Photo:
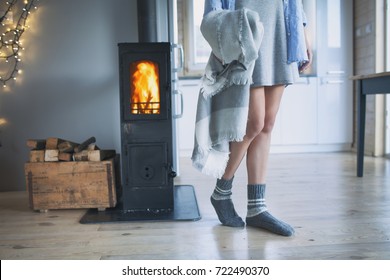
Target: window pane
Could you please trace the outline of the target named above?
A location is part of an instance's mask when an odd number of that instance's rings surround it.
[[[210,46],[208,44],[204,38],[200,31],[200,25],[202,20],[204,9],[204,1],[200,0],[193,0],[193,7],[194,29],[194,39],[195,47],[194,45],[195,51],[195,56],[194,60],[195,64],[198,64],[207,63],[211,50]]]

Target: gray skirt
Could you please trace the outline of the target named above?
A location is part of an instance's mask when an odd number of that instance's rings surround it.
[[[247,8],[259,13],[260,19],[264,27],[264,36],[261,45],[258,58],[256,61],[253,74],[253,83],[250,87],[257,87],[279,85],[288,85],[294,83],[299,76],[297,63],[287,64],[287,44],[283,5],[283,0],[236,0],[236,9]]]

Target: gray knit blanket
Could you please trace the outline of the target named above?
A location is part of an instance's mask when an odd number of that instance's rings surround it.
[[[236,11],[222,10],[212,11],[204,17],[201,26],[202,34],[213,49],[201,80],[202,83],[198,99],[195,129],[194,149],[192,155],[192,162],[194,167],[205,174],[211,175],[217,178],[221,178],[225,170],[229,157],[229,143],[235,141],[242,141],[246,133],[246,126],[248,117],[249,99],[249,93],[254,63],[257,58],[264,31],[257,12],[246,9],[234,10]]]

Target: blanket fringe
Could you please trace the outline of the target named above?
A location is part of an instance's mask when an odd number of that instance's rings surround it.
[[[218,151],[210,147],[204,148],[206,147],[197,146],[194,149],[192,159],[191,157],[193,167],[194,167],[203,174],[212,176],[216,178],[221,178],[224,173],[229,159],[230,151],[222,152],[224,151]],[[243,141],[245,134],[241,132],[241,135],[230,135],[227,141],[232,142],[239,142]]]
[[[202,173],[206,175],[209,175],[219,179],[223,176],[225,170],[229,159],[229,153],[225,153],[216,151],[215,150],[211,150],[207,157],[206,162],[203,164],[199,162],[195,159],[193,159],[193,166]]]

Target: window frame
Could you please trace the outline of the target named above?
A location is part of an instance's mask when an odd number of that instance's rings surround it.
[[[184,34],[182,36],[178,35],[182,38],[182,43],[184,50],[184,69],[182,75],[185,76],[201,76],[203,73],[207,63],[195,63],[196,52],[196,48],[195,35],[196,37],[195,28],[195,18],[193,13],[194,9],[194,0],[185,0],[181,0],[183,7],[183,13],[182,22]],[[196,1],[202,1],[200,0],[195,0]]]

